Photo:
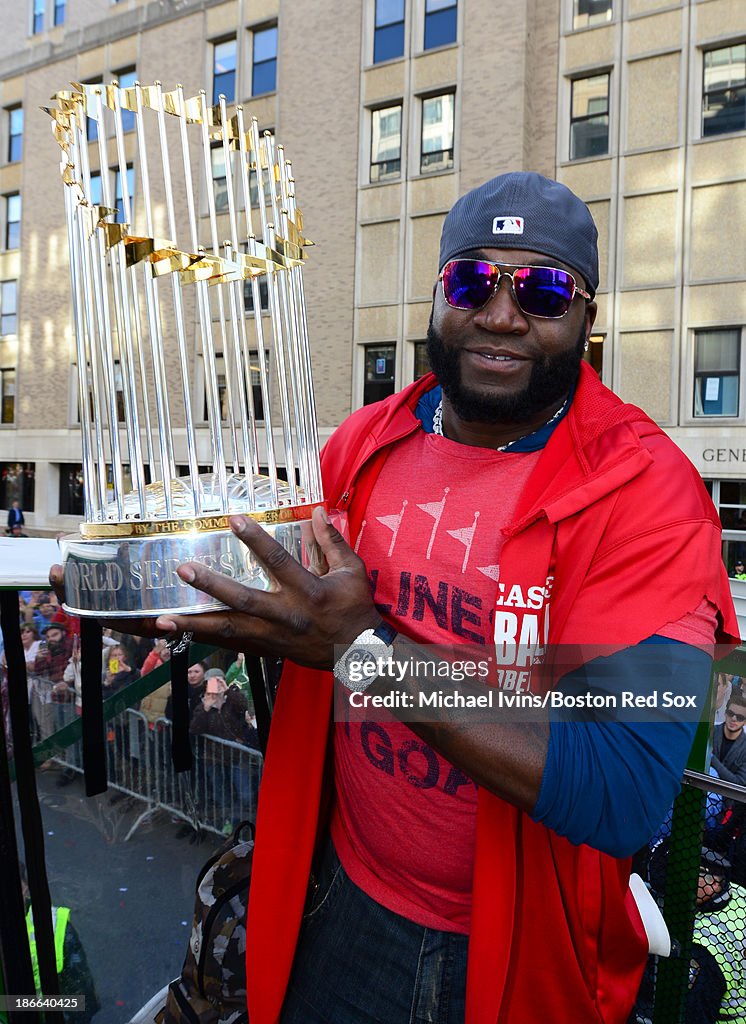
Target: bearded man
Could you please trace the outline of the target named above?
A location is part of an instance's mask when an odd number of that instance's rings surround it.
[[[229,612],[159,617],[154,628],[171,636],[190,629],[196,639],[285,657],[260,797],[247,938],[248,999],[251,1024],[496,1023],[624,1024],[635,998],[647,953],[645,934],[628,886],[631,854],[644,845],[663,819],[677,791],[709,680],[712,646],[737,636],[715,511],[692,465],[645,413],[613,396],[583,359],[596,315],[597,231],[587,206],[564,185],[523,171],[499,176],[460,198],[444,221],[428,340],[432,372],[380,404],[359,410],[339,427],[321,455],[326,498],[349,516],[350,546],[318,509],[312,526],[330,570],[313,577],[247,518],[236,517],[232,528],[269,568],[277,582],[271,593],[248,589],[193,562],[178,569],[184,580],[224,601]],[[567,669],[551,679],[567,702],[588,691],[608,702],[651,686],[650,665],[681,702],[699,706],[690,716],[534,717],[393,714],[331,717],[334,672],[351,709],[368,697],[401,696],[414,703],[433,686],[413,673],[395,683],[383,672],[388,660],[411,665],[433,643],[452,651],[483,651],[493,686],[542,704],[533,669],[550,651],[569,651]]]

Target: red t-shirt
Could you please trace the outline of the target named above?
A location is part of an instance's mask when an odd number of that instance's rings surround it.
[[[405,635],[425,644],[490,643],[504,527],[510,520],[523,487],[540,453],[510,454],[468,446],[419,430],[394,448],[383,467],[354,545],[367,567],[378,608]],[[341,861],[350,878],[380,904],[426,927],[469,933],[477,786],[462,772],[436,753],[403,723],[376,715],[376,721],[337,723],[335,730],[335,773],[337,797],[331,832]]]

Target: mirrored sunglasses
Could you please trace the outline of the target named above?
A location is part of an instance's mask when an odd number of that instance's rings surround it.
[[[529,316],[542,318],[557,319],[566,315],[577,292],[588,301],[592,295],[578,287],[573,275],[566,271],[553,267],[507,265],[515,268],[510,272],[497,264],[484,260],[458,258],[447,262],[439,276],[446,301],[452,308],[475,311],[484,307],[496,292],[503,276],[510,278],[514,298],[521,310]]]

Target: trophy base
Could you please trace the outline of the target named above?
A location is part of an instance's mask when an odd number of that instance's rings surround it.
[[[83,538],[71,535],[60,539],[65,589],[64,609],[75,616],[112,618],[153,617],[162,614],[198,613],[223,609],[225,605],[181,580],[175,569],[185,561],[196,561],[224,574],[245,586],[265,590],[271,589],[272,581],[265,568],[229,528],[198,533],[188,532],[170,535]],[[299,562],[306,563],[302,521],[263,524],[263,528]]]

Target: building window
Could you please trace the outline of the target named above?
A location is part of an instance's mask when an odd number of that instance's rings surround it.
[[[574,160],[608,154],[609,144],[609,74],[605,73],[586,78],[577,79],[572,82],[570,139],[570,159]]]
[[[33,0],[32,29],[32,34],[36,35],[44,31],[45,4],[45,0]]]
[[[424,50],[451,44],[457,41],[457,0],[425,0]]]
[[[612,16],[612,0],[574,0],[574,7],[573,28],[577,29],[604,23],[610,21]]]
[[[249,352],[250,370],[250,380],[254,405],[255,420],[259,421],[264,419],[264,415],[261,390],[261,378],[258,353],[255,349]],[[228,399],[225,360],[223,355],[217,354],[215,358],[215,362],[221,420],[228,421]],[[204,378],[205,384],[205,389],[203,407],[203,419],[207,422],[209,415],[206,388],[206,378]],[[268,366],[269,358],[269,352],[265,350],[265,358]]]
[[[702,135],[706,136],[746,130],[746,43],[733,45],[704,52],[703,83],[703,112]]]
[[[220,95],[224,96],[227,103],[231,103],[235,100],[236,84],[236,39],[232,38],[218,43],[213,44],[213,88],[212,101],[213,105],[218,105]]]
[[[268,292],[268,283],[266,275],[262,274],[258,280],[260,299],[260,311],[263,313],[267,312],[269,307]],[[246,314],[254,312],[253,290],[251,278],[244,281],[244,305]]]
[[[422,99],[422,113],[420,173],[425,173],[452,168],[454,164],[454,93],[449,93]]]
[[[741,562],[746,563],[746,480],[715,480],[703,481],[719,514],[723,532],[722,555],[729,577],[734,577],[736,563]]]
[[[401,126],[402,104],[392,106],[372,111],[371,161],[370,172],[370,181],[374,182],[399,177],[401,172]]]
[[[20,248],[21,197],[19,193],[13,193],[5,196],[5,244],[4,249],[9,250]]]
[[[23,122],[23,108],[19,106],[8,108],[8,162],[16,162],[21,160],[22,154]]]
[[[94,205],[101,205],[102,200],[101,176],[100,172],[92,172],[90,176],[90,202]]]
[[[122,179],[120,171],[117,170],[115,177],[115,204],[117,211],[116,220],[119,222],[125,222],[125,213],[124,200],[122,192]],[[126,187],[130,205],[130,214],[132,214],[132,206],[134,190],[134,167],[131,165],[127,165],[126,172]]]
[[[10,509],[13,501],[19,501],[21,508],[29,512],[34,510],[35,470],[35,462],[1,462],[0,467],[0,508]]]
[[[261,374],[258,353],[257,349],[249,353],[250,367],[250,384],[251,382],[255,421],[264,421],[264,413],[261,386]],[[270,356],[269,351],[265,349],[265,365],[268,369]]]
[[[414,343],[414,380],[417,380],[430,370],[430,365],[427,350],[427,341],[419,341]]]
[[[11,424],[15,422],[15,402],[16,374],[15,367],[11,368],[0,368],[0,423],[5,424]]]
[[[252,97],[276,91],[277,66],[278,29],[276,25],[263,29],[253,31],[252,82]]]
[[[114,73],[121,89],[133,88],[137,80],[137,74],[134,67]],[[122,108],[121,113],[122,128],[124,132],[134,131],[135,127],[135,112]]]
[[[59,464],[59,514],[82,516],[84,512],[83,472],[81,464]]]
[[[401,57],[404,53],[404,0],[376,0],[375,5],[374,48],[373,62],[377,63]]]
[[[93,117],[87,115],[86,122],[86,136],[88,142],[95,142],[98,138],[98,121]],[[85,83],[83,84],[94,86],[101,86],[103,82],[99,79]]]
[[[380,400],[392,394],[395,389],[395,354],[396,348],[394,344],[378,346],[365,346],[365,371],[363,395],[363,403],[367,405]]]
[[[56,0],[54,7],[54,27],[64,24],[66,11],[66,5],[65,0]]]
[[[694,403],[694,417],[724,416],[735,417],[739,412],[740,368],[740,329],[721,329],[695,332]]]
[[[8,335],[16,333],[17,325],[17,282],[14,280],[0,282],[0,335]]]
[[[218,142],[211,145],[211,156],[212,174],[214,195],[216,212],[220,213],[228,210],[228,196],[224,148],[222,142]]]

